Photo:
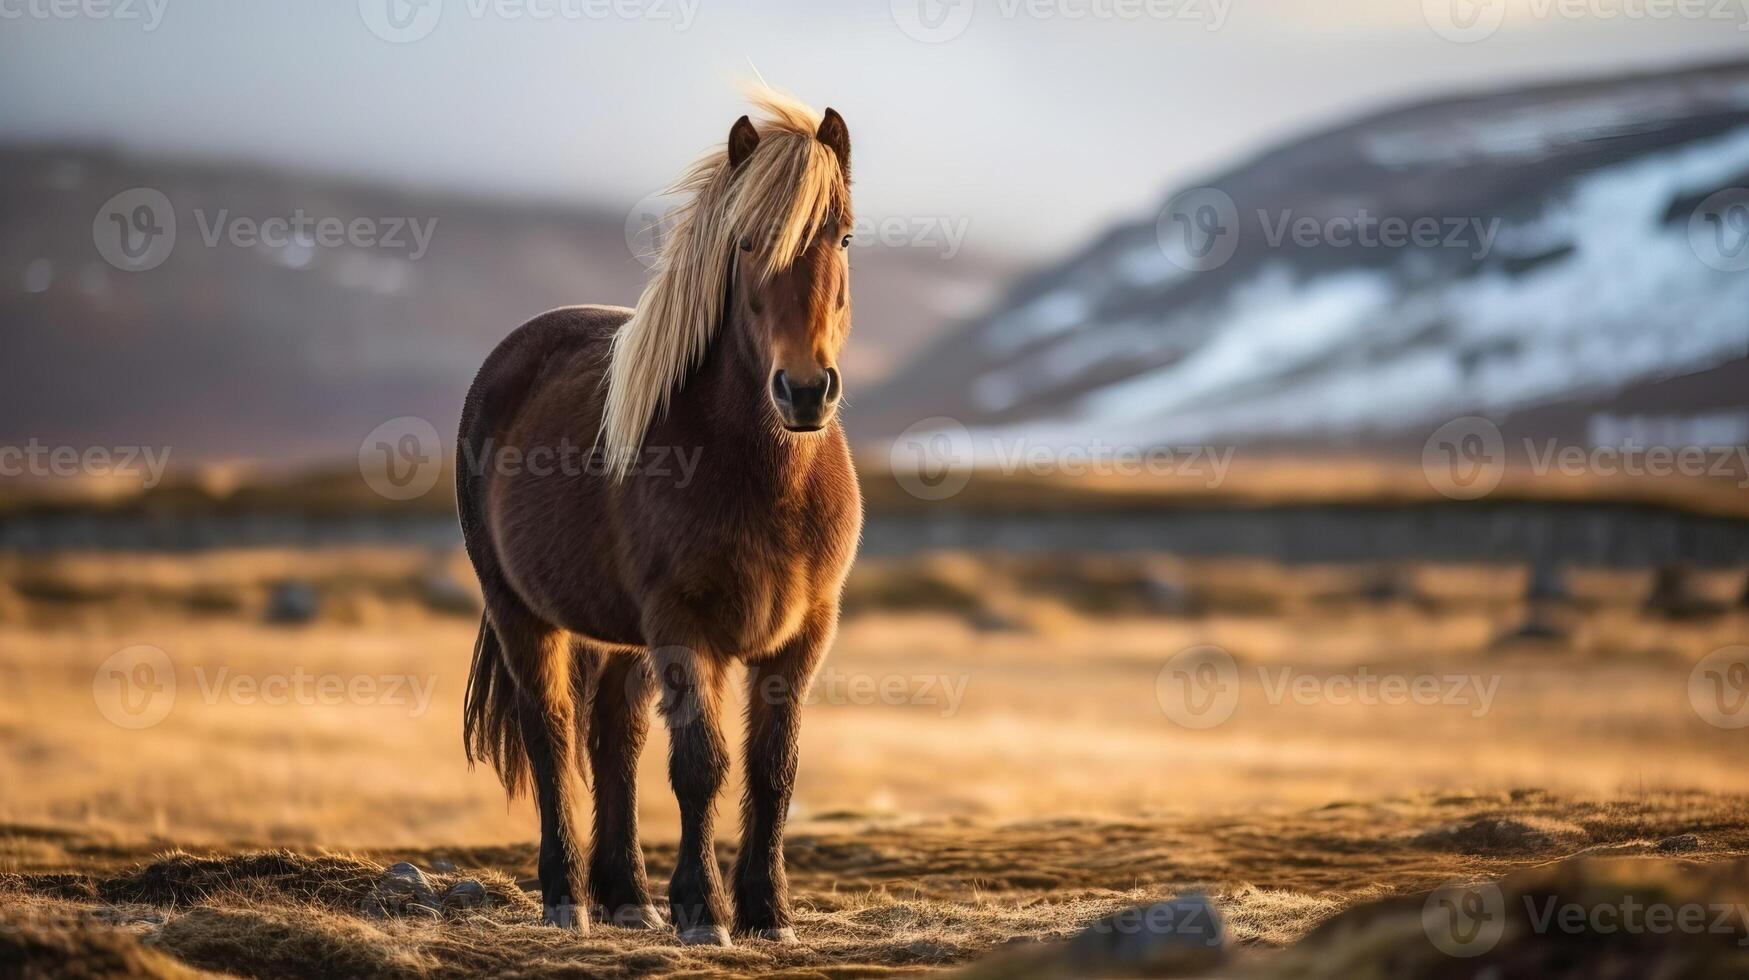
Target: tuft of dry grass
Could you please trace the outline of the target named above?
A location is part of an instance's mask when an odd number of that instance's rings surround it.
[[[1424,794],[1274,813],[1252,811],[1119,821],[1082,818],[1005,822],[840,816],[833,827],[795,834],[788,849],[801,944],[789,947],[748,939],[727,950],[680,947],[671,934],[597,926],[584,937],[538,925],[538,903],[514,883],[533,888],[534,845],[462,847],[349,855],[270,852],[147,853],[92,840],[100,859],[65,859],[45,869],[0,877],[0,901],[14,927],[72,958],[156,951],[188,967],[251,976],[449,977],[562,973],[593,976],[880,975],[938,969],[996,958],[979,975],[1064,976],[1059,944],[1114,911],[1195,891],[1208,893],[1228,924],[1238,976],[1346,975],[1337,969],[1296,975],[1297,963],[1410,963],[1432,967],[1419,916],[1426,892],[1452,881],[1505,879],[1508,896],[1524,895],[1576,859],[1591,869],[1632,859],[1673,896],[1709,894],[1734,900],[1749,883],[1749,801],[1689,792],[1593,801],[1526,790],[1464,797]],[[454,868],[430,875],[439,888],[464,876],[485,882],[494,899],[483,908],[443,915],[370,916],[362,898],[391,859]],[[1502,850],[1491,838],[1431,838],[1432,829],[1510,824],[1571,829],[1530,846]],[[653,880],[663,881],[674,864],[672,843],[647,847]],[[1694,839],[1679,861],[1668,858],[1664,843],[1687,834]],[[87,843],[62,834],[64,853],[83,853]],[[1602,873],[1584,870],[1573,880],[1589,889]],[[1560,871],[1548,886],[1573,891]]]
[[[586,937],[541,928],[533,888],[536,820],[525,801],[508,807],[491,773],[467,771],[459,746],[459,710],[474,622],[453,600],[471,590],[460,555],[415,548],[0,558],[0,942],[38,974],[189,976],[202,970],[251,976],[720,975],[862,976],[940,971],[1028,947],[1029,964],[1103,915],[1199,889],[1218,903],[1241,952],[1233,970],[1263,970],[1320,923],[1455,879],[1494,880],[1572,858],[1681,859],[1685,869],[1749,856],[1749,776],[1740,763],[1749,731],[1712,728],[1689,706],[1690,669],[1705,655],[1749,636],[1749,612],[1723,607],[1741,588],[1741,574],[1703,573],[1695,583],[1720,608],[1677,620],[1645,610],[1651,572],[1575,569],[1556,640],[1496,643],[1524,615],[1527,570],[1455,565],[1309,566],[1159,556],[977,559],[956,554],[858,565],[847,618],[807,710],[788,856],[802,944],[701,951],[679,947],[671,935],[599,927]],[[1496,685],[1491,703],[1365,704],[1279,697],[1279,678],[1353,678],[1362,673],[1475,677]],[[1162,704],[1158,680],[1174,653],[1209,643],[1230,652],[1238,671],[1238,707],[1223,724],[1196,730],[1176,723]],[[145,728],[115,723],[102,712],[105,658],[138,643],[165,650],[176,682],[172,709]],[[415,861],[442,888],[464,877],[484,883],[488,908],[376,919],[365,902],[386,864]],[[269,701],[225,683],[296,675],[430,680],[425,703],[362,697]],[[676,824],[659,727],[642,762],[640,812],[652,882],[673,870]],[[1410,937],[1387,915],[1326,954],[1336,963],[1393,957]],[[268,622],[270,591],[286,580],[310,585],[320,606],[307,623]],[[733,821],[722,820],[721,861],[734,855]]]

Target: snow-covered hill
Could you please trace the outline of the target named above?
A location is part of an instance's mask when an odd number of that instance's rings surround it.
[[[947,415],[986,432],[1023,433],[1031,444],[1419,444],[1412,436],[1465,413],[1541,419],[1584,428],[1591,410],[1631,410],[1644,394],[1666,413],[1749,412],[1749,392],[1737,386],[1749,347],[1749,83],[1749,81],[1749,63],[1655,76],[1642,76],[1455,99],[1394,110],[1292,142],[1150,208],[1067,260],[1024,281],[994,312],[936,346],[857,408],[868,429],[894,433],[925,415]]]

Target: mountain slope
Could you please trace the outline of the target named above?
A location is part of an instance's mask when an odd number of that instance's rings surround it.
[[[1021,284],[994,311],[929,351],[859,407],[871,431],[896,432],[924,416],[947,415],[978,429],[1046,444],[1420,445],[1412,436],[1466,412],[1502,417],[1569,403],[1601,403],[1672,377],[1731,369],[1749,350],[1749,195],[1717,198],[1719,190],[1749,187],[1749,63],[1446,100],[1393,110],[1297,140],[1188,189]],[[1691,410],[1744,410],[1741,394],[1699,401]]]
[[[560,304],[634,302],[649,273],[632,249],[647,208],[624,212],[463,197],[230,162],[151,159],[87,147],[0,146],[0,324],[6,339],[0,366],[0,446],[170,446],[172,469],[191,462],[237,459],[284,465],[351,459],[371,429],[397,416],[423,416],[441,433],[452,432],[468,383],[489,349],[523,320]],[[1003,262],[968,253],[942,263],[929,248],[884,246],[870,236],[855,253],[858,331],[843,370],[850,390],[857,394],[1007,277]],[[176,220],[162,264],[136,271],[107,262],[96,245],[109,200],[136,187],[156,190],[169,205],[159,221]],[[275,236],[267,223],[301,217],[312,221],[362,222],[368,237],[329,239],[319,225]]]

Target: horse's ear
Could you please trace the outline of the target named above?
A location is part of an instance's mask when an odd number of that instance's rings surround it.
[[[826,108],[817,135],[818,140],[833,150],[836,155],[846,180],[850,178],[850,143],[848,129],[842,117],[833,108]]]
[[[731,167],[737,167],[751,155],[758,145],[760,138],[756,128],[747,115],[743,115],[734,123],[728,138],[728,161]]]

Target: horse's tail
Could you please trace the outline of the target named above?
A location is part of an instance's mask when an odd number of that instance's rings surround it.
[[[514,799],[528,784],[529,763],[520,728],[520,698],[516,682],[507,665],[501,643],[488,615],[483,615],[475,644],[465,697],[463,735],[469,766],[481,760],[490,761],[510,796]]]
[[[530,767],[521,732],[519,686],[506,659],[503,640],[492,620],[495,612],[502,616],[518,603],[500,567],[486,518],[485,486],[492,435],[506,416],[514,412],[520,399],[503,395],[525,390],[526,385],[502,383],[502,376],[508,374],[511,382],[526,380],[516,376],[527,361],[512,334],[487,360],[467,393],[459,429],[455,470],[457,512],[464,543],[480,584],[485,606],[474,647],[464,701],[463,742],[470,767],[480,760],[489,760],[512,799],[528,786]]]
[[[488,356],[467,393],[459,429],[455,470],[458,517],[466,549],[477,575],[486,607],[474,647],[464,706],[463,735],[468,762],[490,761],[512,798],[528,786],[531,769],[522,734],[522,714],[535,692],[524,692],[504,647],[508,640],[512,656],[522,656],[520,627],[532,617],[503,571],[487,518],[487,476],[491,466],[494,433],[503,432],[559,352],[575,351],[587,343],[603,343],[631,311],[581,306],[544,314],[519,327]],[[591,660],[580,658],[573,663],[573,692],[586,692]],[[585,703],[580,695],[573,693],[577,705]],[[586,712],[576,711],[579,725]]]

